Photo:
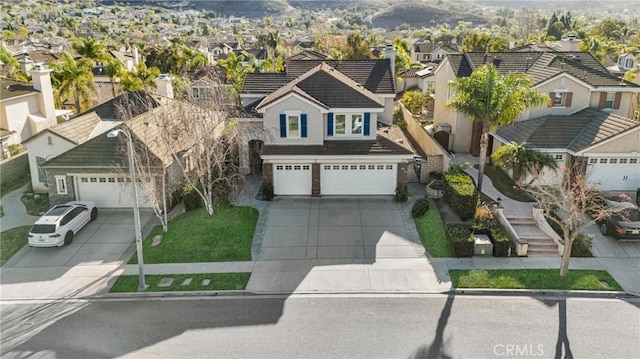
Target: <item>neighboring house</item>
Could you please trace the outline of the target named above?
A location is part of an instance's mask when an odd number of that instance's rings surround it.
[[[634,190],[640,186],[640,122],[592,108],[588,108],[571,115],[549,115],[534,119],[519,121],[512,125],[503,127],[497,130],[494,137],[502,143],[526,143],[536,149],[550,154],[555,157],[560,167],[564,167],[578,159],[582,166],[586,166],[586,172],[590,181],[598,183],[600,190]],[[537,180],[539,184],[560,184],[563,178],[562,171],[552,171],[546,168]]]
[[[636,59],[640,58],[640,51],[633,52],[622,54],[618,56],[616,63],[606,68],[611,72],[618,75],[624,75],[627,71],[632,70],[636,73],[636,77],[640,71],[640,62]]]
[[[435,81],[434,72],[438,65],[434,63],[427,63],[423,69],[407,69],[399,71],[398,76],[397,93],[401,93],[413,89],[419,89],[422,93],[426,94],[428,90],[435,91]]]
[[[33,187],[48,192],[51,203],[59,203],[75,200],[93,200],[102,208],[130,207],[133,203],[131,195],[131,185],[128,168],[126,137],[108,138],[106,133],[115,128],[121,128],[131,133],[136,148],[148,154],[153,165],[150,171],[145,171],[145,178],[139,178],[139,206],[149,207],[156,203],[162,203],[163,197],[170,201],[173,193],[179,189],[180,179],[177,163],[165,143],[165,132],[160,130],[159,122],[179,116],[196,107],[170,98],[141,92],[123,95],[90,110],[27,141]],[[190,134],[184,134],[184,138],[175,138],[182,150],[188,149],[193,143]]]
[[[256,111],[253,118],[241,120],[243,139],[241,146],[241,167],[246,172],[261,167],[264,180],[273,183],[275,195],[392,195],[398,185],[407,182],[408,161],[413,160],[414,154],[407,140],[399,138],[390,139],[391,129],[395,82],[392,73],[393,63],[388,59],[369,60],[289,60],[285,73],[255,73],[247,75],[240,96],[247,109]]]
[[[413,62],[425,63],[430,62],[438,63],[445,59],[448,54],[459,54],[458,48],[456,44],[448,43],[435,43],[421,42],[413,45],[411,49],[411,58]]]
[[[56,124],[58,117],[63,117],[69,115],[69,111],[55,109],[50,73],[53,71],[39,66],[31,70],[32,83],[21,82],[5,79],[0,79],[0,128],[13,133],[4,143],[8,145],[20,143],[28,138],[49,127]]]
[[[447,149],[456,152],[478,155],[481,130],[479,126],[462,114],[450,109],[446,109],[444,105],[453,94],[448,84],[457,77],[469,76],[477,66],[489,63],[494,64],[501,73],[516,72],[528,74],[534,78],[534,87],[550,96],[550,105],[532,109],[521,115],[518,121],[529,120],[545,121],[545,127],[549,127],[553,122],[569,120],[574,115],[579,117],[592,116],[590,121],[582,120],[582,129],[587,132],[587,125],[600,124],[599,136],[606,134],[605,138],[598,137],[598,141],[590,144],[595,146],[603,141],[633,141],[619,147],[616,156],[620,157],[632,155],[634,147],[640,152],[637,139],[620,135],[624,130],[618,127],[618,131],[610,132],[608,126],[612,120],[598,122],[599,112],[613,115],[615,119],[621,118],[629,120],[632,116],[634,95],[640,92],[640,86],[632,83],[626,82],[608,72],[593,55],[587,52],[502,52],[498,53],[473,53],[449,55],[436,70],[436,89],[434,122],[449,130]],[[543,149],[558,156],[567,154],[589,158],[593,153],[576,152],[571,147],[553,148]],[[598,162],[589,173],[602,172],[609,170],[596,168],[605,162]],[[493,145],[493,137],[490,137],[490,148],[497,149],[497,144]],[[593,112],[580,112],[586,109],[601,110]],[[631,179],[636,177],[625,173],[626,178]],[[560,125],[557,131],[564,131]],[[627,185],[632,186],[631,181]]]
[[[328,55],[312,50],[304,50],[287,58],[287,61],[300,60],[323,60],[327,59]]]

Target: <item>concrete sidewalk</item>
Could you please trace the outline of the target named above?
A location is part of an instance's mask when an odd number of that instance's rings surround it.
[[[22,226],[32,225],[40,216],[32,216],[27,214],[24,206],[21,201],[22,194],[25,192],[29,184],[25,184],[25,185],[9,193],[2,197],[1,202],[4,212],[4,216],[0,220],[0,231],[4,231],[10,229]]]

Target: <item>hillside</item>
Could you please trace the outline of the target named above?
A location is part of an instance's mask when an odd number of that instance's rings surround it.
[[[432,26],[447,23],[453,26],[457,25],[459,21],[466,21],[477,25],[486,23],[486,19],[480,16],[474,14],[433,7],[423,3],[402,3],[391,6],[372,16],[371,22],[374,27],[393,29],[399,25],[403,24],[407,24],[413,27]]]

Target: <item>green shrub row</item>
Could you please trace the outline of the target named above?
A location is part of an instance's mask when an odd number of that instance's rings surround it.
[[[448,173],[444,175],[445,181],[445,185],[443,195],[444,199],[458,215],[461,220],[465,221],[474,217],[479,195],[472,178],[468,174],[462,173]]]
[[[429,203],[428,199],[424,198],[420,198],[415,201],[411,211],[412,217],[416,218],[421,216],[428,211],[429,207]]]
[[[457,224],[453,223],[446,225],[446,237],[450,244],[453,251],[453,255],[457,257],[469,257],[473,256],[474,250],[474,242],[469,224]]]
[[[493,243],[493,255],[497,257],[505,257],[509,256],[509,250],[512,245],[512,241],[505,230],[499,222],[497,222],[497,225],[491,228],[489,235]]]
[[[406,202],[408,199],[409,192],[408,187],[406,184],[398,184],[396,188],[394,196],[394,200],[397,202]]]

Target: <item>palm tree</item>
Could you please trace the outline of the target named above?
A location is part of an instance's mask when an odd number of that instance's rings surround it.
[[[119,77],[124,70],[124,65],[121,61],[116,58],[112,58],[105,66],[105,71],[111,82],[112,86],[112,93],[113,97],[116,97],[116,90],[115,81],[117,77]]]
[[[546,167],[555,170],[558,168],[557,162],[554,157],[546,153],[538,151],[532,148],[525,143],[520,144],[516,142],[512,142],[498,148],[491,156],[495,161],[496,165],[501,166],[508,170],[512,170],[512,176],[515,183],[520,185],[523,178],[530,174],[536,176]]]
[[[538,90],[532,88],[533,79],[526,74],[510,73],[502,76],[494,65],[488,64],[476,68],[470,76],[456,78],[449,86],[455,91],[455,95],[445,106],[456,110],[469,117],[472,121],[480,123],[482,129],[480,143],[478,188],[481,192],[487,151],[489,132],[494,131],[500,126],[511,124],[524,112],[529,108],[541,106],[549,101],[549,97]]]
[[[88,38],[76,41],[72,46],[73,50],[77,52],[81,56],[90,59],[93,63],[105,61],[109,57],[105,50],[105,46],[97,40],[93,38]]]
[[[28,75],[21,70],[19,62],[13,57],[11,53],[3,47],[0,47],[0,77],[4,77],[19,81],[28,81]]]
[[[73,99],[76,113],[79,113],[90,107],[92,103],[92,93],[95,89],[95,84],[91,70],[93,65],[89,59],[83,57],[76,61],[69,53],[63,52],[60,59],[53,64],[53,71],[52,76],[58,87],[59,104],[65,99]]]

